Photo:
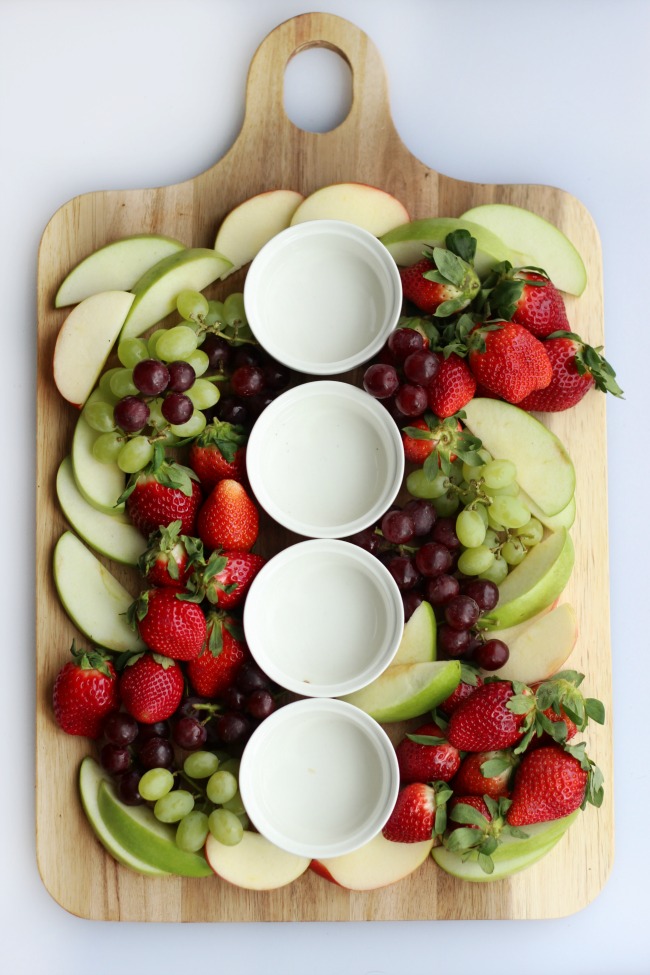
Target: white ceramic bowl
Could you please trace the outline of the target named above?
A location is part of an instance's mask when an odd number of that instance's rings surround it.
[[[399,646],[404,626],[403,605],[399,589],[386,567],[373,556],[352,543],[333,539],[300,542],[285,549],[266,563],[253,581],[245,602],[243,622],[247,644],[260,667],[276,682],[294,693],[309,697],[340,697],[366,686],[389,666]]]
[[[399,788],[399,770],[394,749],[387,735],[377,723],[362,711],[344,702],[328,699],[311,699],[285,705],[258,726],[245,747],[239,773],[239,788],[246,811],[256,829],[272,843],[292,853],[313,858],[338,856],[359,848],[379,833],[392,812]]]
[[[364,391],[346,383],[322,380],[309,382],[288,390],[266,407],[253,427],[247,446],[247,469],[250,483],[257,500],[273,519],[298,534],[315,538],[347,537],[377,521],[393,502],[400,488],[404,470],[404,452],[398,427],[383,406]]]
[[[316,220],[299,224],[277,234],[257,254],[250,266],[244,286],[244,302],[248,321],[257,340],[275,358],[295,370],[314,375],[337,375],[362,364],[378,352],[396,325],[401,311],[402,289],[397,265],[387,249],[369,232],[349,223],[333,220]]]

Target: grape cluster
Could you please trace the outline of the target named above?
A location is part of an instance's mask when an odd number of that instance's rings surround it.
[[[426,347],[427,343],[422,333],[413,328],[401,327],[391,333],[378,361],[367,367],[363,377],[363,388],[373,397],[385,403],[398,423],[421,416],[427,408],[429,400],[428,389],[435,380],[440,368],[439,357]]]

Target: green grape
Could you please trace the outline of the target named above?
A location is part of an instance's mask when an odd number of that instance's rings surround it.
[[[120,397],[115,395],[111,388],[111,380],[115,374],[122,371],[122,367],[117,366],[107,370],[101,377],[99,381],[98,387],[105,401],[114,405]]]
[[[482,475],[486,488],[503,488],[513,483],[516,479],[517,472],[514,463],[505,459],[497,459],[485,464],[482,470]]]
[[[222,803],[223,808],[232,812],[236,815],[239,816],[245,813],[245,808],[239,792],[239,791],[230,799]]]
[[[244,830],[249,829],[251,822],[247,814],[245,812],[238,815],[238,819],[239,819],[242,825]]]
[[[506,563],[511,566],[515,566],[521,563],[527,554],[527,549],[520,538],[510,537],[503,545],[501,549],[501,554]]]
[[[494,531],[498,533],[505,531],[503,524],[496,519],[491,503],[487,508],[488,523],[488,527]]]
[[[197,336],[191,328],[186,325],[182,324],[168,329],[158,339],[156,343],[156,351],[157,357],[167,362],[183,360],[194,352],[198,344]]]
[[[460,555],[457,563],[459,571],[468,576],[477,576],[489,569],[493,562],[495,557],[493,552],[483,544],[475,547],[465,549]]]
[[[148,404],[150,412],[149,417],[149,424],[157,430],[162,429],[168,425],[168,421],[164,417],[161,410],[163,398],[159,397],[149,401]]]
[[[192,811],[194,804],[194,797],[186,790],[179,789],[170,792],[164,795],[156,801],[153,812],[157,819],[162,822],[171,823],[178,822]]]
[[[115,430],[115,424],[113,414],[113,405],[102,401],[93,401],[85,406],[83,410],[83,415],[85,420],[92,429],[100,433],[106,433]]]
[[[449,480],[446,475],[441,472],[437,474],[433,480],[429,480],[426,476],[425,471],[421,468],[410,473],[407,478],[406,486],[409,494],[416,498],[429,499],[439,498],[447,492],[449,485]]]
[[[216,404],[220,397],[220,392],[217,386],[209,380],[198,378],[188,390],[186,390],[186,395],[190,398],[196,410],[204,410],[208,409]]]
[[[118,455],[117,460],[118,467],[124,472],[128,474],[132,474],[143,469],[152,460],[154,452],[154,448],[146,436],[140,435],[128,440],[121,449]]]
[[[496,531],[488,526],[483,544],[487,547],[493,550],[500,545],[500,539]],[[486,518],[487,516],[487,510],[486,512]]]
[[[475,548],[483,544],[485,538],[487,526],[479,512],[474,509],[466,508],[458,514],[455,527],[457,536],[461,544],[468,549]]]
[[[531,517],[529,521],[523,526],[515,530],[516,537],[519,537],[526,547],[530,548],[536,545],[542,540],[544,532],[544,528],[541,522],[536,517]]]
[[[499,496],[494,498],[492,503],[488,509],[488,513],[494,519],[506,528],[519,528],[527,524],[531,517],[529,509],[519,499],[506,496]]]
[[[93,443],[91,450],[93,457],[101,463],[115,463],[125,443],[124,435],[114,431],[99,435]]]
[[[192,778],[207,778],[215,773],[219,767],[219,759],[213,752],[200,750],[191,753],[184,759],[183,769],[186,774]]]
[[[225,312],[223,303],[218,301],[210,300],[208,303],[208,311],[204,318],[203,324],[207,327],[215,325],[217,323],[221,324],[225,323]]]
[[[186,361],[193,367],[196,377],[203,375],[207,370],[209,366],[209,358],[207,354],[200,349],[196,349],[191,355],[187,357]]]
[[[212,811],[208,820],[209,830],[214,839],[225,845],[232,846],[236,845],[241,841],[243,834],[243,825],[237,816],[231,811],[219,808]]]
[[[128,338],[121,341],[118,346],[117,352],[118,358],[124,367],[132,368],[140,361],[149,357],[149,350],[147,341],[140,338]]]
[[[481,473],[483,469],[483,464],[475,465],[471,465],[463,461],[462,468],[462,474],[464,479],[468,482],[477,480],[481,477]]]
[[[481,518],[487,531],[488,525],[488,514],[486,505],[482,503],[477,504],[475,509]]]
[[[499,554],[495,554],[492,564],[484,571],[479,574],[480,578],[485,579],[499,585],[505,579],[508,574],[509,568],[507,563]]]
[[[142,798],[148,801],[156,801],[170,792],[174,783],[174,776],[167,768],[152,768],[145,772],[142,776],[138,784],[138,789]]]
[[[209,310],[209,304],[207,298],[199,292],[193,290],[185,289],[178,294],[176,301],[176,306],[179,313],[183,319],[195,321],[199,321],[204,319]]]
[[[131,395],[137,395],[139,391],[133,382],[132,375],[132,369],[128,368],[117,369],[110,379],[110,389],[114,396],[118,397],[118,399]]]
[[[237,779],[232,771],[221,768],[214,772],[209,779],[206,786],[206,793],[211,802],[220,805],[233,799],[238,790],[238,786]]]
[[[441,497],[433,498],[432,501],[433,506],[440,517],[448,517],[455,513],[458,509],[460,502],[456,492],[449,491]]]
[[[494,498],[499,496],[518,497],[520,492],[519,486],[516,481],[501,488],[490,488],[486,490],[490,497]]]
[[[205,429],[207,422],[205,415],[199,410],[195,409],[191,417],[184,424],[176,424],[170,425],[170,432],[177,438],[183,439],[187,437],[197,437]]]
[[[176,833],[176,844],[182,850],[188,852],[197,852],[203,847],[209,831],[208,822],[208,816],[203,812],[199,810],[192,810],[179,821]]]
[[[224,315],[227,324],[231,325],[240,322],[247,323],[244,304],[243,293],[239,292],[234,292],[227,297],[224,303]]]
[[[475,488],[472,484],[463,481],[459,486],[459,498],[462,504],[466,506],[470,505],[477,498],[477,492]]]
[[[147,341],[149,357],[154,358],[158,358],[157,353],[157,340],[168,331],[165,329],[156,329],[149,337]]]
[[[240,765],[240,759],[232,757],[228,757],[220,760],[220,771],[226,771],[231,772],[234,776],[238,778]]]

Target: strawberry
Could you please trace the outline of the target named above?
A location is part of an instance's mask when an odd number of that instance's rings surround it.
[[[425,257],[410,267],[400,269],[403,296],[425,314],[432,314],[438,317],[446,317],[468,306],[480,290],[480,281],[473,267],[454,252],[446,248],[434,247],[430,257]]]
[[[551,363],[552,375],[550,383],[543,389],[535,390],[520,401],[519,406],[527,411],[550,412],[557,412],[565,410],[575,405],[593,388],[621,397],[623,393],[616,380],[614,371],[611,366],[600,353],[600,348],[594,348],[588,345],[575,333],[566,332],[558,335],[553,335],[544,342],[544,348]]]
[[[416,437],[409,433],[406,427],[401,433],[405,456],[405,459],[410,462],[422,465],[433,450],[436,442],[424,417],[420,417],[412,421],[410,425],[411,430],[417,430],[422,432],[422,437]]]
[[[71,647],[72,660],[67,662],[59,672],[54,682],[52,699],[55,720],[67,734],[84,736],[95,739],[101,735],[104,720],[108,714],[119,709],[118,682],[113,664],[107,656],[99,650],[85,651],[77,647],[74,640]]]
[[[447,742],[443,731],[436,725],[430,722],[419,727],[411,734],[407,734],[397,746],[396,751],[402,782],[408,783],[419,782],[430,782],[435,780],[450,781],[460,766],[460,756],[458,750]]]
[[[516,760],[511,752],[499,750],[470,753],[465,756],[451,784],[455,794],[471,796],[481,796],[488,795],[494,797],[504,796],[508,794],[509,783]]]
[[[265,559],[261,556],[251,552],[224,551],[217,549],[211,555],[204,567],[195,573],[190,584],[193,592],[198,593],[212,604],[222,609],[232,609],[243,602],[254,578],[265,563]]]
[[[201,607],[181,589],[168,587],[143,591],[129,608],[129,620],[137,629],[142,640],[153,651],[176,660],[191,660],[198,656],[202,649],[206,639],[206,619]]]
[[[457,706],[468,697],[479,687],[483,686],[483,679],[475,668],[461,662],[461,680],[450,696],[448,697],[438,706],[440,711],[447,717],[451,715]]]
[[[506,817],[511,801],[504,797],[495,798],[488,796],[459,795],[454,797],[448,805],[448,818],[453,825],[443,839],[444,846],[450,851],[456,853],[464,860],[473,859],[487,875],[494,873],[494,862],[491,856],[505,834],[525,839],[527,834],[514,825],[507,822]]]
[[[184,679],[182,670],[171,658],[156,654],[145,653],[132,656],[127,662],[118,683],[124,709],[140,723],[150,724],[167,719],[177,710],[184,692]]]
[[[446,818],[445,812],[447,799],[451,797],[451,790],[446,787],[445,783],[430,785],[418,782],[408,784],[400,790],[395,806],[382,831],[385,838],[394,842],[412,843],[430,839],[435,835],[444,832]]]
[[[531,392],[548,386],[552,377],[552,366],[543,343],[522,326],[513,322],[502,321],[483,325],[475,325],[469,337],[469,366],[477,382],[507,402],[518,404]]]
[[[201,654],[187,664],[188,678],[196,694],[210,698],[220,696],[232,684],[243,661],[251,657],[244,641],[244,637],[235,620],[220,613],[209,613],[207,622],[208,630],[208,639]]]
[[[439,354],[440,368],[435,379],[428,389],[428,405],[435,415],[441,418],[450,417],[459,411],[473,398],[476,388],[476,380],[466,361],[453,351],[447,357]]]
[[[181,534],[194,536],[196,517],[202,498],[202,494],[193,471],[183,466],[164,459],[164,449],[157,443],[152,462],[144,470],[133,475],[119,501],[125,501],[127,512],[133,523],[146,538],[162,526],[167,526],[175,520],[181,520]]]
[[[493,289],[489,291],[489,302],[491,314],[495,317],[511,320],[523,326],[538,338],[544,338],[557,330],[568,330],[569,324],[563,297],[544,271],[538,268],[512,268],[509,264],[505,263],[497,269],[498,279]]]
[[[456,707],[451,715],[447,732],[448,741],[460,750],[478,752],[503,749],[518,743],[529,729],[535,712],[535,698],[530,688],[517,683],[497,680],[484,684]]]
[[[233,479],[223,479],[217,483],[199,511],[197,521],[198,534],[205,546],[209,549],[221,548],[237,551],[249,551],[257,539],[259,524],[259,515],[256,507],[241,484]]]
[[[241,482],[245,475],[245,446],[247,438],[245,427],[214,419],[189,447],[188,463],[198,477],[204,492],[209,493],[218,481],[224,479],[233,479]]]
[[[201,557],[201,544],[190,537],[180,535],[182,520],[176,520],[154,532],[150,535],[147,548],[139,560],[138,567],[151,586],[164,587],[185,587],[191,575],[194,565]]]
[[[455,418],[447,418],[442,421],[427,410],[424,416],[413,421],[401,431],[406,460],[421,464],[430,472],[430,477],[435,477],[440,467],[446,472],[451,471],[451,464],[456,460],[458,455],[455,451],[466,452],[475,448],[479,444],[467,431],[463,431],[462,424]]]
[[[484,816],[488,823],[492,821],[492,816],[484,800],[480,795],[471,793],[467,794],[461,791],[460,794],[454,796],[449,802],[447,808],[448,821],[459,824],[463,823],[470,828],[476,829],[480,828],[479,823],[465,823],[465,819],[461,818],[461,814],[457,814],[459,818],[455,818],[454,812],[459,805],[468,806],[472,807],[483,816]]]
[[[598,807],[603,799],[602,774],[586,755],[583,743],[576,748],[569,746],[565,749],[555,745],[538,748],[525,755],[515,775],[511,805],[507,813],[507,822],[512,826],[522,826],[562,818],[590,802]]]

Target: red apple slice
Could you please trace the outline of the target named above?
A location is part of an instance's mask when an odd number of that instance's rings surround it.
[[[244,831],[241,842],[233,846],[228,846],[219,842],[210,835],[206,841],[205,854],[209,864],[215,874],[233,885],[250,890],[271,890],[290,884],[305,872],[310,862],[308,858],[294,855],[283,850],[273,844],[260,834],[250,831]]]
[[[487,635],[488,639],[497,638],[502,640],[509,646],[510,656],[505,665],[496,672],[490,672],[502,679],[515,680],[527,684],[545,680],[560,670],[572,652],[578,636],[578,630],[575,612],[571,604],[563,603],[550,611],[541,614],[531,621],[499,631],[490,631]]]
[[[410,220],[409,215],[402,203],[389,193],[375,187],[359,183],[337,183],[319,189],[306,198],[295,211],[291,221],[291,225],[311,220],[324,219],[333,219],[347,221],[360,227],[379,237],[396,227]]]
[[[318,860],[312,860],[310,867],[315,873],[336,884],[351,890],[370,890],[386,886],[402,880],[421,866],[430,854],[433,846],[433,839],[414,843],[400,843],[389,841],[380,833],[372,840],[356,851],[341,856]]]
[[[251,261],[268,241],[290,225],[291,219],[299,205],[304,199],[303,195],[294,190],[278,189],[258,194],[248,199],[232,210],[224,219],[219,228],[214,245],[216,251],[224,255],[234,265],[221,275],[224,278]]]

